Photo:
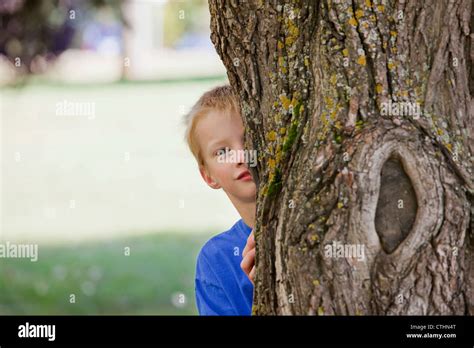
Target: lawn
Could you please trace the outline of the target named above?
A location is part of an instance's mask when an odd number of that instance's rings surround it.
[[[126,314],[183,315],[197,314],[194,297],[194,270],[196,257],[202,245],[211,235],[203,233],[195,233],[187,235],[183,233],[159,233],[145,236],[79,244],[72,246],[39,246],[39,257],[37,263],[26,259],[0,259],[0,314],[27,314],[31,315],[48,314],[109,314],[122,315]],[[70,294],[75,294],[75,303],[70,303]],[[124,255],[130,250],[129,256]]]
[[[225,77],[204,80],[166,81],[88,85],[29,84],[21,88],[3,88],[0,92],[1,197],[0,242],[39,244],[39,259],[36,263],[22,259],[0,259],[0,314],[168,314],[179,315],[196,314],[194,298],[194,268],[198,251],[211,234],[222,232],[238,219],[238,215],[223,192],[209,189],[203,182],[184,140],[183,115],[204,91],[225,82]],[[65,116],[56,112],[57,105],[65,101],[94,103],[95,117]],[[123,255],[125,247],[130,247],[130,256]],[[70,303],[70,295],[75,294],[75,303]]]

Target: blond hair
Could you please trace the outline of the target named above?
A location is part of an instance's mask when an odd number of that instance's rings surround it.
[[[238,102],[234,95],[230,85],[222,85],[214,88],[204,93],[185,116],[184,121],[186,128],[185,135],[185,139],[192,153],[196,159],[199,165],[204,165],[204,159],[202,155],[201,150],[197,141],[197,136],[195,131],[198,121],[210,112],[213,111],[220,111],[225,112],[227,111],[239,113],[239,109]]]

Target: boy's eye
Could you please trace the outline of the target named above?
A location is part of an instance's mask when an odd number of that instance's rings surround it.
[[[217,156],[225,154],[228,150],[228,148],[221,148],[217,150],[214,155]]]

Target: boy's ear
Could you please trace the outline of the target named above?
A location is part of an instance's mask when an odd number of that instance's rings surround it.
[[[203,165],[199,166],[199,170],[202,177],[208,186],[214,189],[219,189],[221,188],[220,184],[215,181],[207,172],[207,171]]]

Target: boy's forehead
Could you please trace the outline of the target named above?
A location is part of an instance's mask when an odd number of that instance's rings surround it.
[[[242,121],[239,114],[234,113],[236,112],[222,111],[212,111],[209,113],[198,122],[197,128],[211,136],[215,136],[219,137],[225,134],[231,135],[235,135],[235,133],[241,132],[243,133],[244,129]]]
[[[243,136],[244,132],[243,124],[239,114],[234,112],[214,110],[210,112],[199,121],[196,127],[199,138],[203,140],[202,145],[206,146],[212,146],[213,143],[224,141],[229,137],[238,136]]]

